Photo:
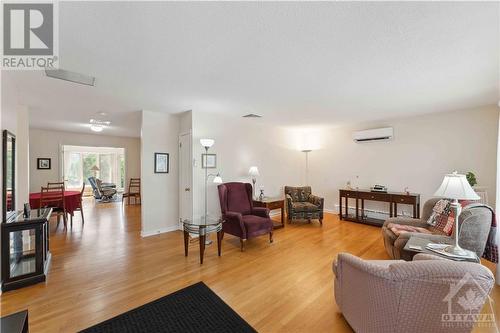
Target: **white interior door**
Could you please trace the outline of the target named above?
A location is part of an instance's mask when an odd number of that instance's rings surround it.
[[[192,136],[190,132],[179,136],[179,197],[179,212],[181,220],[188,219],[192,219],[193,215],[193,205],[192,182],[193,175],[192,154]]]

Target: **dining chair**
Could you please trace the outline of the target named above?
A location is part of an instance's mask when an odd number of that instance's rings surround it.
[[[47,184],[47,188],[61,188],[59,187],[65,188],[65,183],[63,182],[48,182]]]
[[[124,202],[124,198],[127,198],[128,201],[128,205],[130,205],[130,198],[133,197],[134,199],[134,204],[137,204],[137,199],[139,199],[139,203],[141,203],[141,187],[140,178],[131,178],[129,183],[128,192],[123,193],[122,198],[122,203]]]
[[[49,207],[53,208],[53,213],[57,213],[57,224],[56,229],[59,225],[60,221],[60,216],[63,215],[64,228],[67,229],[67,213],[65,208],[64,191],[64,187],[41,187],[40,205],[38,206],[42,208]]]
[[[81,192],[80,191],[79,205],[75,210],[75,211],[79,211],[81,212],[82,222],[82,226],[84,223],[83,204],[83,196],[85,189],[85,187],[86,185],[84,181],[83,186]],[[72,228],[73,216],[74,215],[70,215],[70,222]]]

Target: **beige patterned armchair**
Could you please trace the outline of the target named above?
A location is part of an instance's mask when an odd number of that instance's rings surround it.
[[[465,262],[457,262],[425,254],[417,254],[411,262],[400,260],[365,260],[346,253],[340,253],[333,264],[335,300],[344,317],[355,332],[385,333],[456,332],[470,332],[477,318],[473,315],[480,313],[494,284],[494,279],[490,270],[480,264]],[[465,314],[466,321],[452,321],[454,315]],[[493,313],[488,304],[482,314]],[[485,316],[482,323],[489,319]]]
[[[320,197],[313,195],[310,186],[298,187],[285,186],[284,192],[285,191],[287,210],[287,216],[289,224],[293,220],[302,219],[306,219],[310,222],[311,219],[318,219],[322,226],[323,215],[324,199]]]

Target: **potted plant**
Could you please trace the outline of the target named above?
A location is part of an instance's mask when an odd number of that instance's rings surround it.
[[[473,187],[476,185],[477,185],[477,180],[475,174],[473,172],[469,171],[466,175],[466,178],[472,188]]]

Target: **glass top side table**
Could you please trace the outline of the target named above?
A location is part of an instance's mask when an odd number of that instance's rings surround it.
[[[186,219],[182,221],[184,234],[184,242],[185,256],[188,256],[189,235],[190,233],[194,234],[199,235],[200,255],[200,264],[203,264],[206,236],[210,233],[217,233],[218,256],[221,256],[221,244],[223,235],[222,226],[223,220],[211,217],[199,217],[192,219]]]

